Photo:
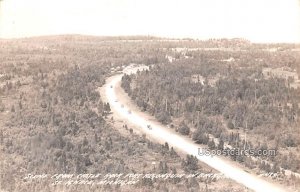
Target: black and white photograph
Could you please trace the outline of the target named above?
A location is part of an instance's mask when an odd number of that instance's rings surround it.
[[[0,192],[300,192],[300,0],[59,0],[0,0]]]

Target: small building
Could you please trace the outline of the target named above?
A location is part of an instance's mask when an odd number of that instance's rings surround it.
[[[191,82],[196,83],[202,83],[200,84],[204,85],[205,78],[199,74],[195,74],[191,76]]]

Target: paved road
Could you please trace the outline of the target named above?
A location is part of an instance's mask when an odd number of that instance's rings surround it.
[[[192,140],[188,138],[178,134],[169,128],[161,124],[152,118],[148,114],[141,112],[138,108],[128,104],[128,103],[132,103],[128,97],[124,97],[124,92],[122,95],[120,92],[120,82],[123,74],[119,74],[109,78],[104,86],[105,97],[110,104],[112,110],[114,114],[131,123],[139,127],[141,131],[147,134],[147,137],[150,137],[155,140],[161,142],[168,142],[168,144],[176,149],[181,151],[195,156],[201,161],[224,174],[226,176],[250,189],[256,191],[267,192],[288,191],[282,187],[273,183],[267,181],[255,175],[246,172],[235,163],[223,158],[215,156],[214,157],[208,156],[202,156],[198,155],[199,145],[195,144]],[[146,126],[150,125],[152,128],[151,130]]]

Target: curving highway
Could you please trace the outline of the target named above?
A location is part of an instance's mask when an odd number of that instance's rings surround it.
[[[147,134],[148,137],[159,142],[166,142],[175,149],[179,150],[184,153],[196,156],[201,161],[222,173],[229,178],[239,183],[252,190],[262,192],[272,192],[287,191],[287,189],[273,183],[269,182],[258,176],[244,171],[243,169],[233,162],[217,156],[199,156],[198,153],[199,145],[195,144],[192,140],[179,134],[156,121],[153,117],[141,111],[130,101],[129,97],[124,97],[124,91],[120,89],[120,84],[123,74],[118,74],[107,79],[106,83],[101,90],[105,100],[110,103],[113,114],[126,121],[139,127],[140,131]],[[123,73],[135,73],[138,68],[123,69]],[[148,129],[150,125],[152,129]]]

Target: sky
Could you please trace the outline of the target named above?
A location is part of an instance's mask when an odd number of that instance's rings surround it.
[[[300,42],[300,0],[83,0],[0,0],[0,38],[15,38],[47,35],[74,34],[105,36],[132,35],[150,35],[175,38],[195,38],[199,39],[220,38],[245,38],[255,42],[287,42],[291,43]]]

